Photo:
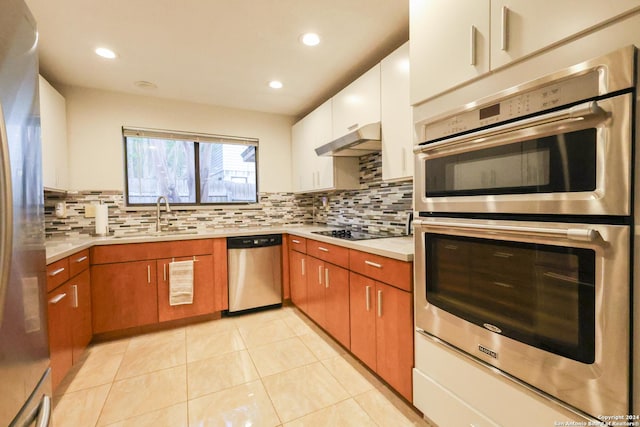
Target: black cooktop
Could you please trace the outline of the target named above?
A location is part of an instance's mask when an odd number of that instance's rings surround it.
[[[313,233],[325,236],[333,237],[341,239],[356,241],[357,240],[366,240],[387,237],[382,235],[371,234],[364,232],[348,230],[344,229],[336,230],[317,231],[311,232]]]

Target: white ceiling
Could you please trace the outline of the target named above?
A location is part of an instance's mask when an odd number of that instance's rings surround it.
[[[95,88],[296,116],[300,117],[328,98],[408,39],[408,0],[54,0],[26,0],[37,21],[40,35],[40,72],[53,83]],[[323,41],[317,47],[307,47],[299,42],[299,35],[309,31],[317,32]],[[103,59],[92,53],[97,46],[109,47],[120,55],[115,61]],[[133,83],[140,80],[154,82],[158,89],[141,89]],[[272,79],[282,80],[284,87],[279,90],[270,89],[267,84]]]

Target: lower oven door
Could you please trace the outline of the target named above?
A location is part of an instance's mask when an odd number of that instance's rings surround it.
[[[615,225],[554,223],[437,218],[422,218],[415,221],[415,313],[417,330],[434,336],[590,415],[628,414],[629,410],[630,270],[630,227]]]

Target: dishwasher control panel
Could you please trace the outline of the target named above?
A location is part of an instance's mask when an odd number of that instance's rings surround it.
[[[251,236],[229,237],[227,239],[227,249],[246,248],[264,247],[282,245],[282,234],[274,234],[272,235],[257,235]]]

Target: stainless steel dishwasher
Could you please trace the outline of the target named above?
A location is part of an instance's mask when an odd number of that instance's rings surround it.
[[[282,235],[265,235],[234,237],[227,238],[229,302],[228,313],[233,314],[248,310],[282,305],[282,262],[281,257]]]

